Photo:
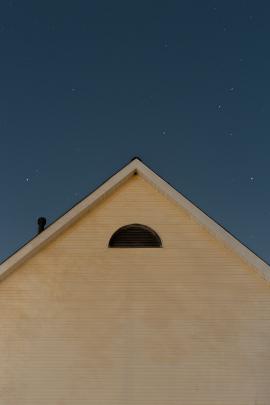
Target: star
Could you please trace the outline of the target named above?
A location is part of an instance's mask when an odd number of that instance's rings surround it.
[[[166,135],[166,130],[163,130],[162,133],[162,135]]]
[[[251,183],[252,181],[253,183],[255,179],[252,175],[250,178]]]
[[[24,180],[27,182],[29,182],[30,179],[28,177]]]

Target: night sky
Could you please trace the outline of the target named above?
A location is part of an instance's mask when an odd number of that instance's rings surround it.
[[[45,216],[50,224],[135,156],[140,156],[144,162],[265,260],[270,262],[270,155],[270,2],[230,0],[202,1],[140,1],[0,0],[0,76],[1,198],[0,259],[3,260],[35,235],[37,217]]]

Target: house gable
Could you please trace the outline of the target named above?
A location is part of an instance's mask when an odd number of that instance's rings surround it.
[[[44,405],[49,403],[70,405],[91,403],[104,405],[163,404],[208,405],[241,405],[252,402],[268,405],[270,397],[268,378],[270,367],[268,352],[270,336],[270,301],[269,286],[234,252],[212,235],[182,208],[163,195],[141,176],[134,175],[55,237],[49,241],[0,284],[0,342],[1,362],[0,397],[3,404],[22,405]],[[151,227],[161,238],[163,247],[156,249],[109,249],[108,244],[111,236],[119,227],[131,223],[140,223]]]
[[[43,246],[56,237],[76,221],[89,210],[113,192],[122,184],[134,175],[139,175],[148,182],[161,193],[172,201],[178,206],[184,209],[190,215],[202,226],[230,249],[238,255],[263,278],[268,281],[270,280],[270,266],[266,263],[221,226],[213,220],[155,173],[137,158],[135,158],[127,165],[108,180],[86,198],[78,204],[40,234],[0,265],[0,279],[4,278],[17,267],[34,254]]]

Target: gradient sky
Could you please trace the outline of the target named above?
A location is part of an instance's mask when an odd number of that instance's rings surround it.
[[[37,217],[45,216],[50,224],[136,155],[142,157],[143,161],[263,258],[270,263],[270,158],[270,102],[269,98],[270,76],[270,2],[230,0],[208,1],[148,1],[30,0],[1,0],[0,5],[0,78],[1,198],[0,259],[3,260],[35,235]]]

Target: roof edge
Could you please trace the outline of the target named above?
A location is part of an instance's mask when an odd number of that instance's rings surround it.
[[[49,226],[41,233],[36,236],[4,261],[0,266],[0,281],[4,278],[25,261],[31,257],[42,247],[61,233],[65,229],[80,218],[83,214],[94,206],[124,182],[133,175],[137,173],[137,162],[140,161],[136,158],[115,174],[107,180],[100,186],[53,223]]]
[[[224,244],[228,248],[233,251],[244,260],[244,262],[250,266],[259,273],[262,278],[270,283],[270,265],[267,263],[253,252],[235,237],[223,227],[205,213],[193,203],[181,194],[174,188],[149,168],[143,164],[143,170],[139,168],[137,170],[138,174],[140,174],[149,182],[170,199],[174,201],[178,205],[183,208],[202,226],[211,234]]]

